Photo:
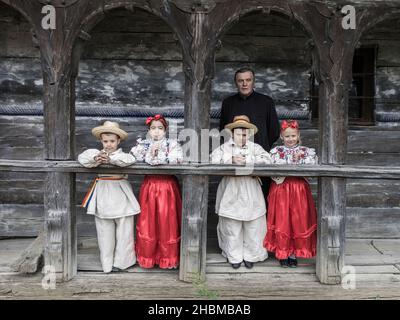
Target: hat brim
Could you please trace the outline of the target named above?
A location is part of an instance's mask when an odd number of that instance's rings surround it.
[[[115,134],[119,136],[121,140],[126,140],[127,136],[128,138],[128,133],[121,129],[117,128],[112,128],[104,126],[100,126],[92,129],[92,133],[97,139],[101,139],[101,134],[106,133],[111,133]]]
[[[255,134],[258,132],[258,128],[254,125],[250,123],[243,121],[239,121],[241,120],[225,125],[225,128],[228,129],[232,130],[236,128],[244,128],[253,130],[253,134]]]

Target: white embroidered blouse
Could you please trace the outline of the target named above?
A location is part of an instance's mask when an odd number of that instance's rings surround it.
[[[297,145],[293,147],[288,147],[283,145],[281,146],[277,146],[270,150],[270,154],[274,164],[318,164],[318,158],[314,148],[310,148],[303,146]],[[271,177],[277,184],[281,184],[284,181],[285,177]],[[295,154],[300,154],[296,162],[294,158]]]
[[[134,156],[137,161],[145,162],[151,165],[170,164],[175,164],[182,163],[183,159],[183,153],[182,149],[180,145],[177,140],[172,139],[164,138],[158,142],[152,139],[137,139],[137,145],[131,149],[130,154]],[[155,144],[159,144],[160,147],[156,155],[152,158],[151,151],[151,147]]]

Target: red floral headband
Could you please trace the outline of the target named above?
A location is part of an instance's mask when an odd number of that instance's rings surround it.
[[[162,122],[163,126],[164,124],[165,129],[166,129],[168,125],[166,120],[162,115],[158,114],[153,117],[148,117],[145,122],[147,126],[150,126],[152,121],[158,121]]]
[[[283,120],[281,124],[281,132],[282,132],[288,128],[299,129],[299,125],[297,121],[295,120],[287,120],[289,121]]]

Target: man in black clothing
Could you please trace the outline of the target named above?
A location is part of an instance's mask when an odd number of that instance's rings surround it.
[[[257,134],[254,137],[254,142],[261,145],[266,151],[270,151],[273,144],[279,137],[280,133],[279,128],[279,123],[273,99],[266,95],[254,91],[254,72],[249,68],[242,68],[235,72],[235,83],[239,92],[225,99],[222,104],[219,129],[220,131],[224,129],[225,125],[232,122],[234,117],[240,115],[245,115],[249,117],[251,123],[257,126],[258,130]]]
[[[280,127],[273,99],[266,95],[254,91],[255,79],[255,75],[253,70],[249,68],[242,68],[236,71],[234,79],[239,92],[225,99],[222,104],[219,130],[223,130],[226,124],[231,123],[234,117],[240,115],[245,115],[249,117],[251,123],[257,126],[258,131],[254,138],[254,142],[262,146],[265,150],[269,152],[273,144],[280,137]],[[270,178],[262,178],[263,190],[266,195],[268,194]]]

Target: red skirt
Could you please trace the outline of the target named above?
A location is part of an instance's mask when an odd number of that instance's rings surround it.
[[[140,191],[139,200],[141,209],[136,226],[136,238],[135,249],[138,263],[143,268],[151,268],[157,264],[161,268],[170,268],[179,266],[180,246],[182,201],[178,182],[175,176],[165,175],[146,175]]]
[[[310,258],[316,255],[316,242],[317,214],[315,205],[308,182],[304,178],[292,177],[286,177],[282,184],[271,183],[268,199],[267,233],[264,242],[264,246],[269,252],[274,252],[277,259],[284,259],[293,254],[297,257]]]

